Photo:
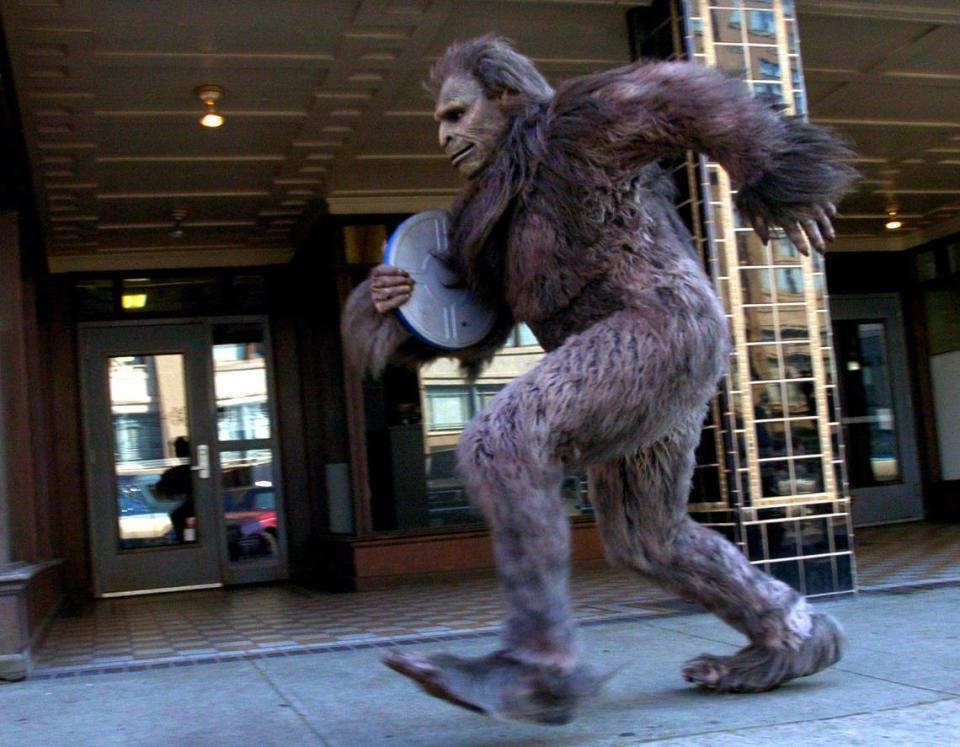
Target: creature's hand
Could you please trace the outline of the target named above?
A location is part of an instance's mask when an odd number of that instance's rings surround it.
[[[830,202],[825,203],[779,211],[778,219],[774,225],[779,225],[799,251],[806,256],[810,255],[811,246],[823,253],[826,247],[826,241],[832,241],[836,238],[831,219],[837,214],[836,207]],[[767,218],[757,212],[747,216],[756,232],[765,245],[769,240],[771,225]]]
[[[382,314],[386,314],[406,303],[411,298],[414,282],[411,276],[405,270],[389,265],[382,264],[377,266],[372,270],[370,287],[372,300],[376,311]]]

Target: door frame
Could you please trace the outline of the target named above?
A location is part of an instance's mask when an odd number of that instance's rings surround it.
[[[128,591],[112,592],[104,590],[96,537],[96,482],[91,450],[92,438],[87,409],[88,363],[86,359],[85,337],[99,329],[114,328],[164,328],[194,325],[201,331],[204,349],[200,367],[203,377],[202,388],[206,391],[205,402],[198,402],[191,415],[192,422],[204,417],[209,431],[210,501],[215,508],[222,504],[215,497],[222,492],[220,455],[221,447],[218,436],[215,379],[212,352],[214,326],[218,324],[257,323],[261,325],[265,347],[265,364],[274,470],[273,479],[277,489],[278,558],[230,563],[225,536],[225,522],[222,510],[214,510],[211,528],[217,548],[217,581],[175,588],[179,590],[217,587],[286,579],[289,575],[289,559],[286,520],[285,492],[283,483],[280,428],[278,418],[277,389],[273,361],[273,350],[269,316],[248,314],[211,317],[182,317],[130,320],[111,320],[82,322],[77,325],[80,393],[80,410],[82,423],[84,483],[87,489],[86,505],[94,592],[96,597],[155,593],[173,590],[169,588],[151,588]]]
[[[924,504],[912,399],[912,383],[908,363],[901,298],[895,293],[877,294],[840,294],[829,297],[831,321],[878,321],[884,323],[886,347],[892,397],[897,425],[896,432],[902,468],[902,481],[894,484],[862,488],[849,488],[851,495],[851,515],[855,526],[866,526],[920,520],[924,519]],[[842,379],[838,372],[837,385],[841,395],[841,420],[843,416]]]

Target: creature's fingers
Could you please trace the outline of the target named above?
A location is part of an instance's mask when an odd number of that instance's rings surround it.
[[[371,288],[375,290],[387,290],[401,288],[411,289],[414,283],[410,277],[404,276],[386,276],[372,279],[371,284]]]
[[[831,241],[835,240],[836,236],[830,217],[824,208],[818,205],[814,209],[815,217],[819,225],[821,231],[827,240]]]
[[[372,288],[371,293],[375,309],[382,314],[386,313],[400,307],[410,300],[412,292],[412,285],[408,283],[405,285],[398,285],[382,288]]]
[[[816,221],[812,219],[803,219],[801,223],[803,230],[811,245],[821,253],[825,251],[826,247],[825,242],[822,236]]]
[[[371,279],[375,282],[385,280],[392,278],[404,278],[409,279],[410,275],[406,270],[390,265],[382,264],[375,266],[371,272]]]
[[[831,217],[836,217],[838,211],[834,203],[827,202],[826,205],[826,209],[828,213]]]
[[[404,284],[400,284],[378,287],[373,287],[372,292],[375,297],[379,300],[386,300],[401,296],[409,296],[412,291],[412,286],[409,282]]]
[[[404,305],[410,298],[410,294],[403,294],[405,295],[396,296],[386,299],[380,302],[378,310],[382,313],[385,311],[391,311]]]
[[[376,301],[384,302],[391,301],[398,298],[409,298],[412,290],[411,286],[407,285],[405,286],[397,286],[373,289],[372,294]]]
[[[811,250],[809,242],[799,223],[795,222],[784,227],[789,238],[802,255],[809,256]]]
[[[755,215],[751,217],[751,222],[754,230],[765,246],[770,241],[770,230],[766,220],[761,215]]]

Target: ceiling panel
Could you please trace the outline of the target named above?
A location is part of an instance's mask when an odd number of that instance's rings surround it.
[[[358,8],[358,3],[348,0],[324,0],[320,2],[304,2],[300,0],[270,0],[263,2],[208,0],[191,0],[136,2],[129,0],[102,0],[88,3],[98,38],[98,49],[106,51],[149,52],[160,51],[183,54],[238,53],[246,55],[309,54],[334,55],[343,28],[349,25]]]
[[[597,4],[552,2],[540,3],[486,2],[477,0],[451,3],[455,9],[427,48],[427,55],[434,59],[440,56],[450,41],[469,38],[494,31],[508,36],[528,55],[539,61],[544,58],[601,60],[614,65],[629,60],[629,46],[625,16],[626,8],[623,4]]]
[[[801,50],[806,67],[841,68],[851,70],[862,70],[880,63],[898,48],[904,47],[936,28],[935,24],[905,20],[896,21],[863,17],[857,14],[855,5],[850,7],[850,14],[846,16],[825,12],[814,3],[809,2],[798,7],[798,25],[801,38]]]
[[[882,77],[878,78],[854,78],[838,91],[816,102],[816,116],[826,118],[841,117],[851,119],[886,120],[925,123],[940,122],[960,128],[960,77],[947,83],[940,81],[920,81]]]
[[[334,212],[400,212],[447,205],[459,186],[458,177],[438,151],[430,98],[420,86],[431,64],[450,41],[496,30],[515,40],[554,84],[565,78],[626,63],[628,54],[625,14],[631,3],[609,0],[328,0],[319,3],[290,0],[150,0],[0,0],[47,247],[54,269],[83,269],[86,256],[91,267],[130,266],[148,254],[151,268],[195,254],[194,263],[231,261],[226,247],[246,247],[245,262],[278,261],[291,255],[298,223],[311,221],[325,196]],[[954,0],[797,0],[812,118],[837,129],[854,143],[864,180],[841,210],[855,216],[838,224],[861,247],[864,235],[884,241],[883,210],[894,201],[906,216],[908,228],[930,230],[956,214],[960,153],[960,7]],[[207,131],[196,122],[203,109],[192,89],[205,82],[224,86],[224,127]],[[170,238],[172,209],[187,209],[188,238]],[[256,253],[266,245],[286,247],[286,252]],[[931,234],[916,231],[913,243]]]

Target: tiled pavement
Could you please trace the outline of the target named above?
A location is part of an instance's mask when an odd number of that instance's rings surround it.
[[[306,653],[417,640],[471,637],[488,633],[499,625],[503,609],[492,576],[452,582],[412,585],[388,590],[341,594],[314,592],[290,585],[189,592],[103,600],[77,616],[57,619],[36,658],[33,676],[64,676],[74,673],[130,669]],[[866,590],[927,583],[960,582],[960,525],[911,524],[859,530],[856,540],[860,588]],[[613,620],[660,616],[693,608],[630,575],[604,567],[577,568],[572,582],[576,612],[583,625]]]
[[[856,557],[860,589],[867,590],[960,581],[960,525],[950,524],[913,523],[860,529],[856,533]]]

